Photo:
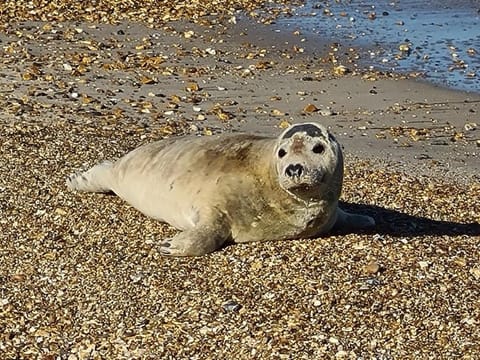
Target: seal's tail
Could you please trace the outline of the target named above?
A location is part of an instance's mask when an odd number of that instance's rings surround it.
[[[87,192],[107,192],[111,191],[111,168],[113,163],[109,161],[105,161],[101,163],[94,166],[94,167],[87,171],[70,175],[66,181],[67,187],[71,190],[75,190]]]

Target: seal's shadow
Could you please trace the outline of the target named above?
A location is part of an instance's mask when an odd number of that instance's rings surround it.
[[[480,223],[474,223],[466,224],[447,221],[438,221],[423,217],[413,216],[394,210],[383,208],[378,206],[370,205],[358,204],[340,201],[340,207],[348,212],[370,215],[376,220],[376,226],[361,232],[369,234],[389,235],[395,237],[404,237],[425,236],[429,235],[434,236],[439,236],[443,235],[452,236],[464,235],[475,236],[480,236]],[[343,232],[340,230],[336,230],[332,233],[337,235],[351,233],[351,231]]]

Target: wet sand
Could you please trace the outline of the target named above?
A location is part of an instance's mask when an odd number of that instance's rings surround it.
[[[327,50],[323,56],[310,54],[300,34],[271,33],[271,28],[245,23],[238,16],[238,22],[208,27],[177,21],[154,29],[131,20],[112,25],[79,22],[11,22],[0,35],[3,62],[0,68],[0,170],[0,226],[3,236],[0,241],[0,326],[3,330],[0,348],[7,358],[163,358],[167,359],[240,358],[277,359],[478,357],[479,272],[480,208],[478,121],[480,96],[438,88],[392,74],[362,71],[353,67],[343,76]],[[357,234],[337,234],[317,239],[233,245],[205,257],[190,259],[167,259],[158,253],[158,240],[176,233],[174,229],[146,218],[112,195],[68,193],[63,182],[69,173],[90,166],[103,159],[114,158],[148,141],[185,134],[211,136],[231,131],[277,134],[290,122],[317,121],[326,124],[342,143],[347,156],[343,206],[373,215],[379,225],[372,232]]]
[[[344,1],[325,1],[311,0],[293,10],[296,16],[280,18],[276,23],[276,27],[302,31],[311,43],[310,48],[314,48],[318,42],[320,53],[326,38],[339,43],[339,52],[349,52],[351,48],[356,50],[353,55],[361,66],[400,73],[416,73],[427,81],[444,87],[480,93],[480,6],[476,0],[448,1],[413,1],[407,0],[388,2],[366,2],[358,0]]]

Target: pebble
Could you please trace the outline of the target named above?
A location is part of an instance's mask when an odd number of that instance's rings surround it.
[[[430,266],[430,262],[426,261],[419,261],[418,264],[422,270],[423,269],[424,269]]]
[[[470,273],[477,279],[480,279],[480,268],[478,267],[470,269]]]
[[[465,131],[472,131],[477,129],[477,124],[474,122],[470,122],[472,123],[466,123],[464,126]]]
[[[443,146],[448,145],[450,144],[446,141],[441,139],[437,139],[433,140],[430,144],[433,145],[439,145]]]
[[[336,345],[340,344],[339,343],[339,340],[335,337],[330,337],[329,340],[330,343]]]
[[[222,304],[222,308],[227,312],[238,312],[242,307],[239,303],[234,300],[230,300]]]
[[[305,106],[303,110],[306,113],[310,113],[318,111],[318,108],[313,104],[309,104]]]
[[[325,116],[331,116],[335,115],[335,112],[333,110],[329,109],[322,109],[319,111],[320,115]]]
[[[374,261],[372,261],[363,267],[363,271],[368,274],[373,274],[377,273],[380,269],[380,265],[376,262]]]

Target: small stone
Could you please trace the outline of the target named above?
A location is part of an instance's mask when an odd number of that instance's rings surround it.
[[[17,282],[21,282],[26,280],[26,276],[23,274],[15,274],[11,276],[11,280]]]
[[[477,54],[477,51],[473,48],[469,48],[468,47],[467,52],[470,56],[473,56]]]
[[[478,267],[470,269],[470,273],[477,279],[480,279],[480,267]]]
[[[330,116],[335,115],[335,112],[333,110],[329,109],[322,109],[319,111],[320,115],[325,116]]]
[[[209,54],[212,55],[216,55],[216,53],[217,53],[215,49],[209,48],[208,47],[205,51]]]
[[[188,39],[192,38],[192,36],[193,38],[195,34],[194,31],[190,30],[185,32],[184,33],[184,37]]]
[[[130,276],[131,281],[135,284],[140,282],[142,279],[144,277],[140,274],[135,274]]]
[[[306,77],[302,77],[301,80],[304,81],[313,81],[314,79],[313,77],[309,76],[304,76]]]
[[[41,209],[37,210],[34,214],[34,216],[38,216],[38,217],[42,216],[46,214],[46,210]]]
[[[67,214],[67,213],[64,209],[60,208],[56,208],[55,211],[56,214],[63,216]]]
[[[338,65],[333,68],[333,73],[337,75],[344,75],[350,72],[350,71],[346,66],[342,65]]]
[[[465,131],[472,131],[476,129],[477,128],[477,124],[473,122],[471,123],[466,123],[464,126]]]
[[[191,92],[195,92],[200,90],[200,88],[198,84],[199,83],[193,82],[191,82],[187,84],[186,89],[187,91]]]
[[[425,261],[419,261],[418,263],[421,269],[427,269],[425,268],[429,267],[430,263],[431,262]]]
[[[416,154],[415,159],[424,160],[432,159],[433,158],[429,155],[424,153],[422,154],[417,155]]]
[[[453,261],[454,264],[460,267],[465,267],[467,264],[467,260],[465,258],[461,257],[455,257],[455,259]]]
[[[363,267],[364,272],[368,274],[373,274],[377,273],[380,269],[380,265],[376,262],[374,261],[372,261]]]
[[[230,300],[222,304],[222,308],[227,312],[238,312],[242,307],[239,303],[234,300]]]
[[[382,285],[381,281],[376,278],[370,278],[365,281],[365,283],[369,286],[378,286]]]
[[[442,146],[450,144],[448,142],[442,139],[437,139],[435,140],[434,140],[429,144],[434,145],[442,145]]]
[[[309,104],[304,107],[303,112],[308,113],[310,113],[315,112],[319,110],[314,104]]]
[[[285,129],[289,127],[290,126],[290,122],[289,122],[286,120],[282,120],[279,125],[279,126],[281,129]]]
[[[329,340],[330,343],[336,345],[340,344],[339,343],[339,340],[335,337],[330,337]]]
[[[374,235],[373,238],[374,241],[383,241],[385,240],[384,236],[381,235],[377,233],[377,234]]]

